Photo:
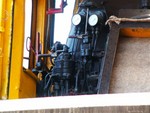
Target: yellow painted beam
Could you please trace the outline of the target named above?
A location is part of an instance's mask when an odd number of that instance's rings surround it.
[[[36,87],[37,77],[29,70],[24,70],[23,67],[23,57],[24,43],[24,39],[25,21],[25,0],[15,0],[14,5],[14,9],[13,34],[12,46],[11,63],[10,72],[9,95],[9,99],[27,98],[36,97]]]
[[[39,32],[40,34],[40,41],[42,45],[44,45],[45,31],[46,16],[46,1],[48,0],[38,0],[37,5],[37,23],[36,32]],[[44,47],[42,47],[42,53],[44,51]]]
[[[3,30],[4,28],[2,18],[3,20],[3,0],[0,0],[0,97],[1,97],[2,83],[2,74],[3,70],[2,70],[3,56],[3,43],[4,45],[3,38]]]
[[[0,31],[1,33],[4,32],[4,27],[0,26]]]
[[[13,30],[13,39],[12,48],[11,65],[10,79],[9,94],[9,99],[12,99],[19,98],[20,87],[21,77],[23,69],[22,67],[23,61],[23,55],[24,39],[24,25],[25,21],[24,23],[25,11],[25,0],[15,0],[14,3],[14,13]]]
[[[12,28],[12,16],[13,4],[13,0],[6,0],[4,6],[5,4],[5,9],[3,11],[4,17],[5,15],[3,22],[4,22],[4,26],[5,30],[3,30],[4,32],[4,36],[3,34],[4,39],[3,40],[4,44],[3,49],[4,50],[3,55],[3,60],[2,71],[3,69],[2,76],[2,99],[7,99],[8,97],[8,85],[9,73],[10,69],[9,71],[10,65],[10,52],[11,48]]]
[[[38,80],[39,79],[35,76],[37,75],[35,75],[29,70],[24,70],[22,73],[20,83],[20,87],[19,98],[27,98],[36,97],[36,83]]]

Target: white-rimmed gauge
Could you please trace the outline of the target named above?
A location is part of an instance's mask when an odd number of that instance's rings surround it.
[[[98,22],[98,16],[95,14],[94,14],[90,16],[88,22],[90,26],[95,26]]]
[[[81,22],[81,15],[77,14],[75,14],[72,18],[72,23],[76,26],[80,24]]]

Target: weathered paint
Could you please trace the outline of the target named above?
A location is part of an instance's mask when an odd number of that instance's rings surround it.
[[[5,5],[5,9],[3,11],[4,17],[3,21],[4,23],[4,27],[5,31],[4,29],[3,42],[4,42],[3,49],[4,50],[3,55],[3,60],[2,71],[3,69],[2,76],[2,99],[7,99],[8,97],[8,87],[9,75],[10,69],[9,71],[10,65],[10,52],[11,48],[12,28],[12,16],[13,4],[13,0],[7,0],[4,5]]]
[[[3,35],[2,37],[3,33],[3,29],[4,29],[2,25],[2,16],[3,6],[3,2],[4,1],[0,0],[0,97],[1,95],[1,89],[2,85],[1,81],[2,75],[2,65],[3,51]]]
[[[10,80],[9,93],[9,97],[10,99],[15,98],[19,98],[20,83],[22,71],[23,70],[22,65],[23,57],[24,35],[24,25],[25,9],[25,0],[15,0],[14,5],[14,13],[13,30],[13,39],[12,48],[11,61],[11,65]]]
[[[12,8],[13,0],[9,0],[3,1],[5,0],[0,0],[0,100],[1,98],[3,99],[7,99],[8,85],[9,72],[10,60],[10,54],[11,38],[11,32],[12,28],[11,30],[12,20]]]

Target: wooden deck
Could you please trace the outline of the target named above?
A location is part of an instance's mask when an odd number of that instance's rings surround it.
[[[129,93],[127,94],[116,94],[98,95],[94,95],[74,96],[59,97],[39,98],[27,99],[13,100],[1,100],[0,103],[0,112],[17,113],[150,113],[150,93]]]

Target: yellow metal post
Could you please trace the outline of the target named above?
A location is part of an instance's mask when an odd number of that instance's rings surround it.
[[[21,79],[21,75],[23,70],[22,66],[23,60],[23,54],[24,38],[24,25],[25,21],[24,23],[25,11],[25,0],[15,0],[14,5],[14,17],[13,26],[14,24],[13,29],[13,39],[12,48],[11,65],[10,80],[9,93],[9,97],[10,99],[19,98],[20,86]]]
[[[3,2],[4,1],[0,0],[0,98],[1,96],[1,91],[2,85],[1,81],[2,77],[2,64],[3,50],[3,37],[2,34],[3,36],[3,32],[2,19],[2,14],[3,6]]]
[[[10,54],[11,40],[11,36],[12,28],[11,30],[12,20],[12,12],[13,4],[13,0],[0,0],[0,99],[7,99],[8,93],[8,84],[9,74],[10,58]]]
[[[14,11],[13,32],[12,49],[11,60],[10,75],[9,92],[9,99],[25,98],[29,98],[37,96],[36,95],[36,86],[37,78],[31,71],[24,69],[23,68],[23,57],[24,43],[24,39],[25,21],[25,0],[15,0],[14,5]]]
[[[8,97],[8,87],[9,75],[10,69],[9,71],[10,65],[10,53],[11,45],[11,41],[12,35],[11,37],[12,31],[12,16],[13,4],[13,0],[5,0],[7,1],[2,0],[4,1],[3,6],[4,6],[3,9],[3,17],[4,15],[2,22],[3,20],[4,27],[5,31],[4,29],[3,38],[3,61],[2,68],[0,69],[4,70],[2,72],[2,93],[1,98],[3,99],[7,99]]]

